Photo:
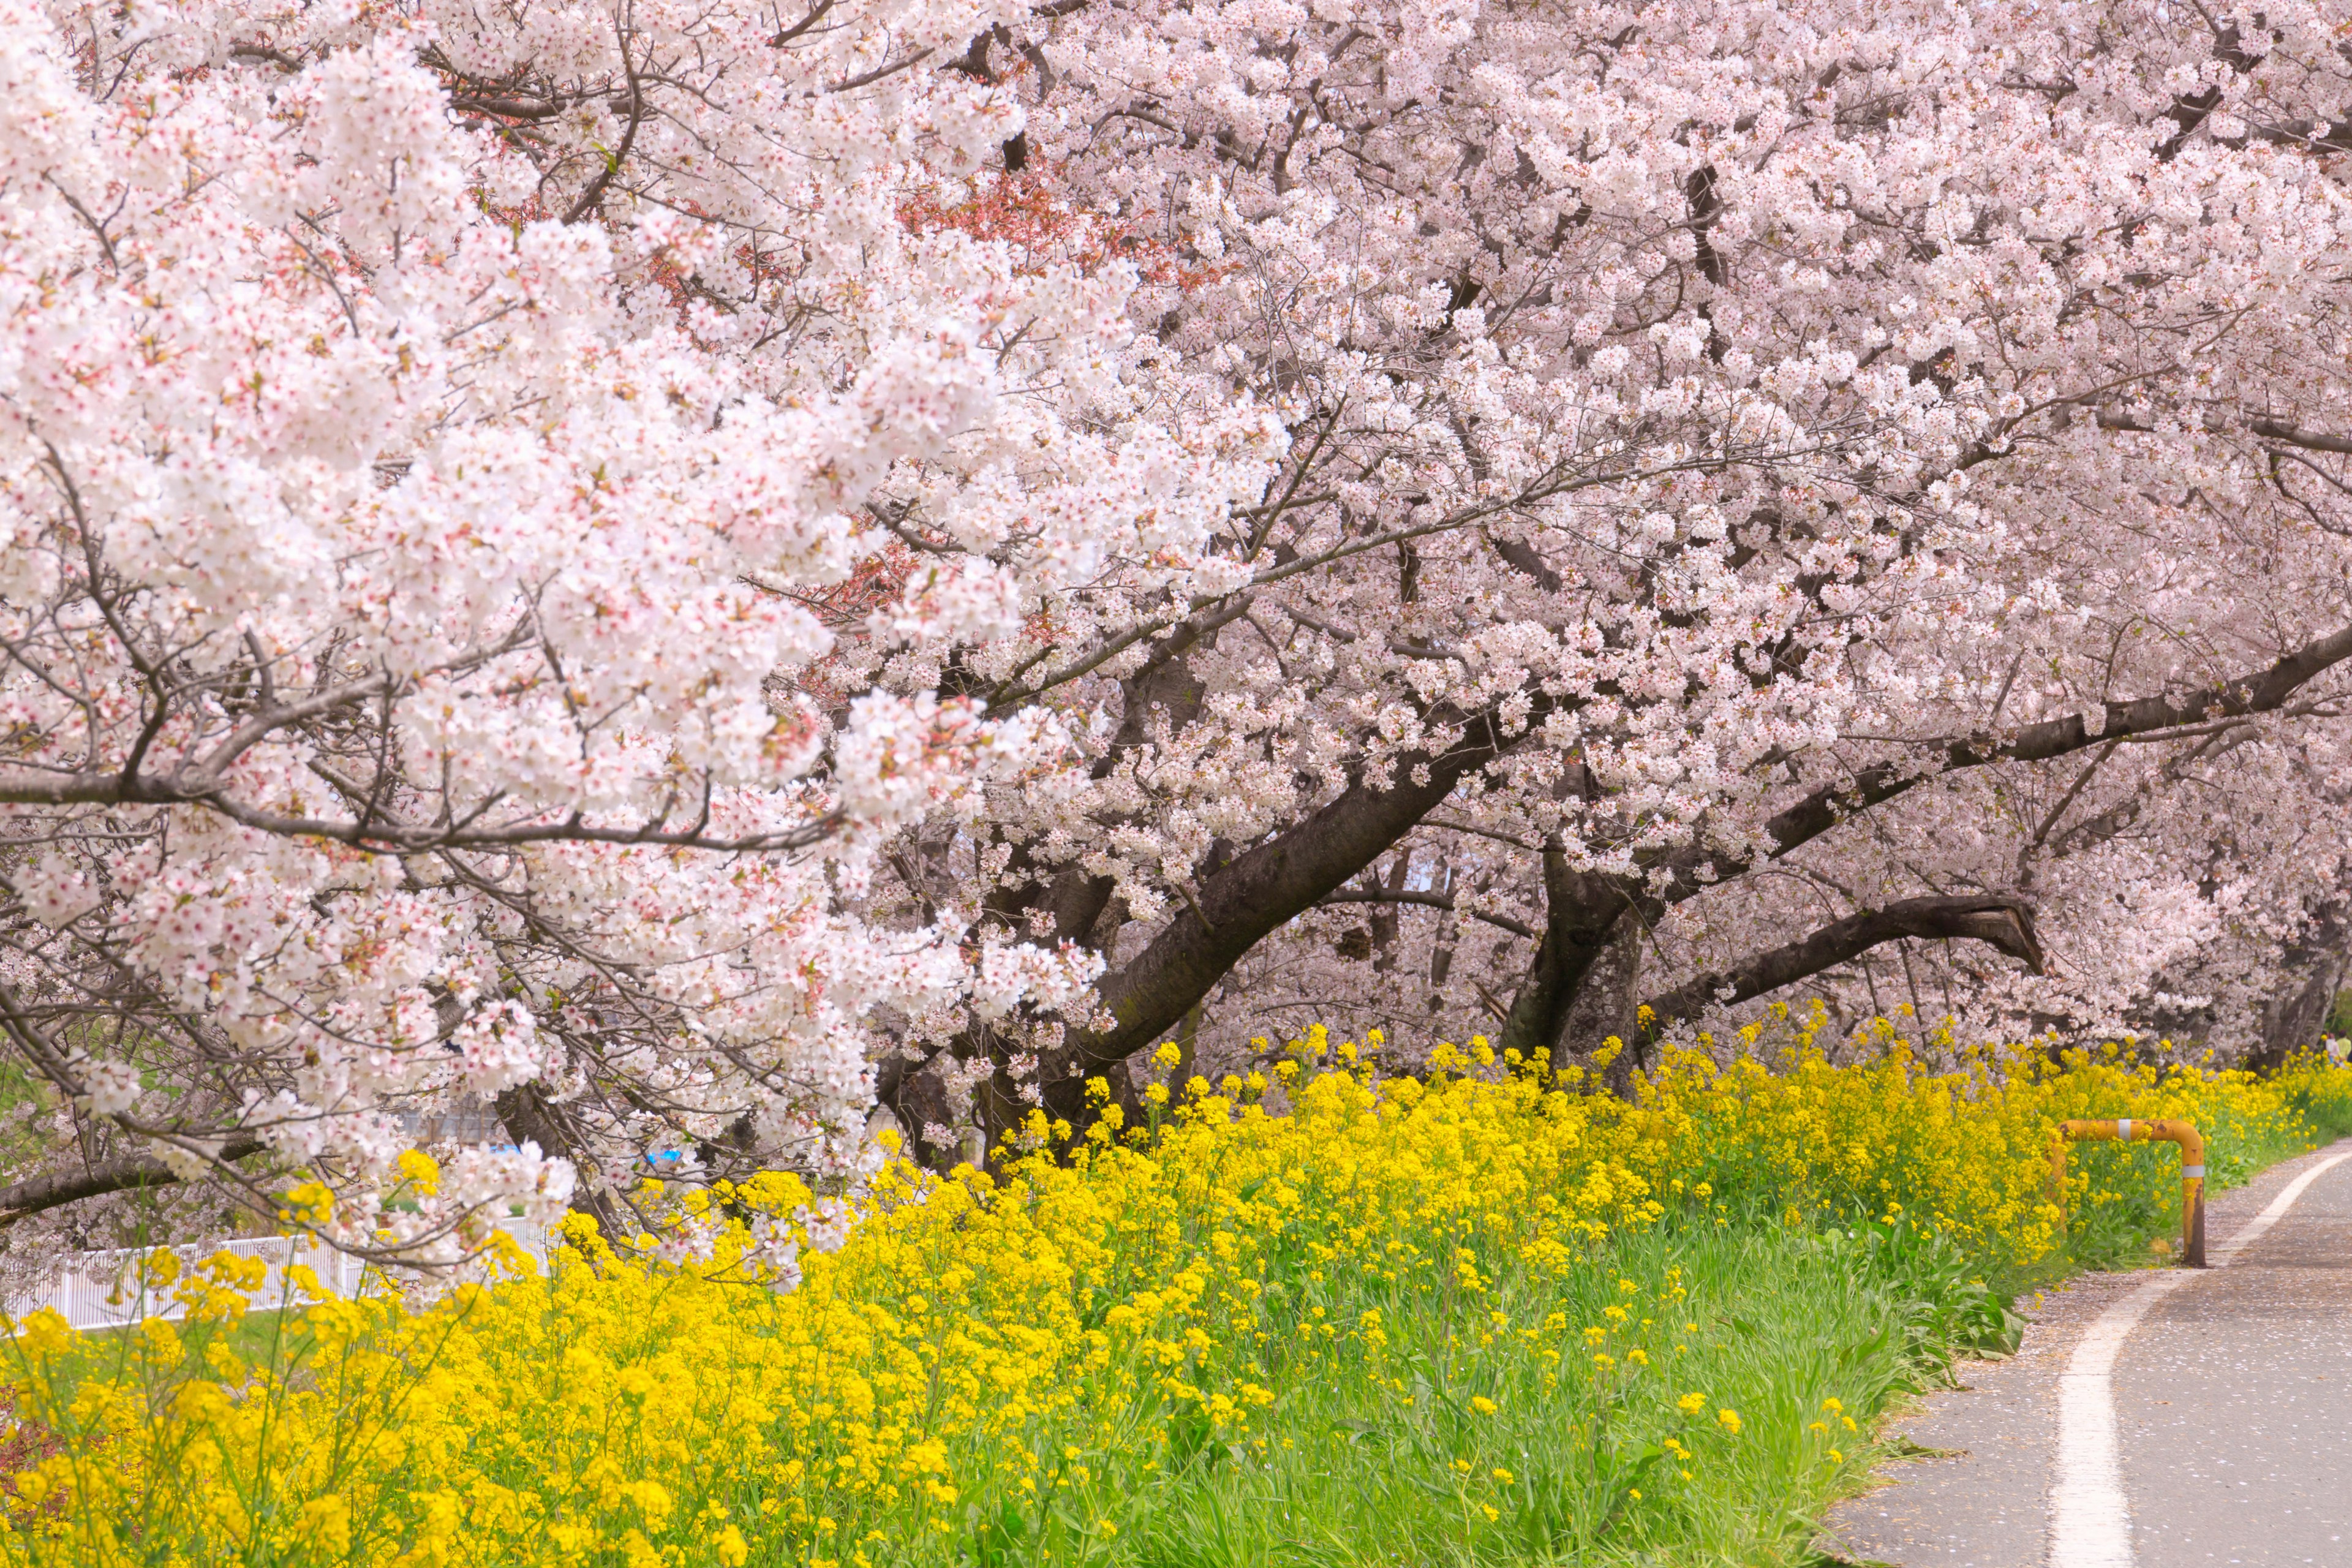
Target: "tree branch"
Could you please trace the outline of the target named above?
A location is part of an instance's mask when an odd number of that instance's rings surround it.
[[[1047,1105],[1060,1115],[1085,1114],[1078,1078],[1129,1057],[1176,1024],[1259,940],[1341,889],[1446,798],[1463,778],[1501,755],[1517,738],[1538,731],[1554,700],[1540,696],[1521,727],[1507,738],[1492,714],[1463,723],[1461,738],[1440,752],[1408,752],[1396,758],[1389,783],[1360,778],[1331,801],[1287,831],[1237,855],[1201,881],[1196,905],[1176,915],[1143,951],[1104,978],[1097,989],[1102,1008],[1113,1020],[1106,1029],[1073,1035],[1043,1079]]]
[[[1324,897],[1319,902],[1325,906],[1356,903],[1423,906],[1451,911],[1457,908],[1455,900],[1449,894],[1405,889],[1350,889]],[[1510,917],[1481,910],[1472,909],[1462,911],[1466,918],[1475,919],[1529,940],[1537,940],[1539,934],[1532,926]]]
[[[2176,728],[2274,711],[2284,706],[2298,689],[2352,657],[2352,626],[2314,640],[2263,669],[2244,672],[2177,696],[2163,692],[2131,701],[2105,703],[2097,731],[2079,713],[2023,727],[2006,742],[1983,734],[1938,743],[1937,766],[1925,770],[1889,760],[1863,769],[1843,784],[1822,787],[1774,816],[1765,826],[1776,858],[1819,836],[1860,811],[1894,797],[1938,774],[1999,761],[2047,761],[2111,741],[2133,739]]]
[[[2273,419],[2257,419],[2251,422],[2251,427],[2256,435],[2307,449],[2352,455],[2352,438],[2301,429],[2289,421]]]
[[[2096,734],[2081,714],[2025,726],[2005,741],[1990,733],[1919,743],[1932,753],[1926,762],[1885,760],[1860,770],[1844,783],[1820,787],[1765,824],[1769,859],[1785,855],[1851,817],[1944,773],[2000,761],[2045,761],[2093,747],[2162,735],[2165,731],[2280,710],[2305,684],[2352,657],[2352,626],[2313,641],[2270,666],[2177,696],[2168,693],[2105,705]],[[1753,869],[1757,862],[1687,847],[1646,862],[1645,871],[1666,873],[1661,884],[1644,876],[1608,877],[1547,867],[1548,913],[1544,937],[1514,1000],[1504,1040],[1524,1050],[1554,1044],[1591,966],[1628,910],[1654,921],[1668,908]]]
[[[175,1184],[183,1179],[160,1160],[132,1156],[110,1162],[76,1173],[58,1173],[25,1180],[0,1190],[0,1229],[37,1213],[113,1193]],[[223,1162],[238,1160],[261,1152],[265,1146],[257,1139],[243,1139],[226,1143],[217,1156]]]
[[[660,819],[634,826],[591,826],[573,815],[560,819],[476,827],[468,818],[448,826],[406,823],[376,810],[359,820],[289,816],[256,807],[226,796],[214,783],[184,789],[163,780],[122,777],[118,772],[64,773],[21,767],[0,768],[0,805],[135,805],[202,806],[251,829],[281,837],[329,840],[383,852],[511,847],[538,843],[595,843],[660,846],[733,853],[749,853],[804,848],[831,836],[842,820],[837,813],[818,817],[797,828],[729,837],[710,835],[706,820],[688,827],[667,828]]]
[[[1713,1005],[1734,1005],[1843,964],[1880,943],[1906,937],[1969,939],[1985,942],[2026,964],[2033,973],[2044,973],[2045,963],[2030,903],[2011,895],[1927,897],[1899,901],[1876,910],[1859,911],[1794,942],[1751,956],[1725,969],[1706,972],[1648,1002],[1659,1022],[1695,1016]]]

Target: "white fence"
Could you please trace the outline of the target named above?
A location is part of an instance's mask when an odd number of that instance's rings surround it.
[[[221,1252],[263,1260],[268,1269],[263,1285],[247,1294],[254,1309],[262,1310],[304,1299],[290,1287],[284,1271],[292,1265],[309,1265],[323,1290],[346,1298],[360,1289],[366,1268],[360,1261],[306,1237],[243,1238],[206,1245],[81,1253],[68,1258],[43,1291],[5,1303],[9,1317],[19,1320],[44,1307],[54,1308],[78,1331],[132,1326],[149,1316],[177,1320],[188,1310],[168,1286],[159,1289],[143,1282],[152,1275],[142,1267],[142,1260],[165,1250],[177,1255],[182,1279],[206,1258]],[[527,1252],[545,1262],[550,1240],[540,1226],[518,1218],[499,1225]],[[405,1287],[429,1283],[430,1276],[404,1269],[388,1270],[394,1281]]]

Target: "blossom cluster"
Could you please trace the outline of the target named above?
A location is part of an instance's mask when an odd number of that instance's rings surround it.
[[[625,21],[573,6],[490,23],[464,8],[173,5],[148,14],[0,5],[0,187],[10,193],[0,260],[0,827],[7,1045],[64,1118],[51,1163],[92,1160],[139,1185],[196,1180],[266,1220],[296,1208],[341,1246],[446,1263],[514,1205],[551,1218],[579,1187],[607,1204],[648,1156],[826,1170],[856,1156],[872,1092],[872,1020],[982,1002],[1045,1016],[1086,1005],[1088,959],[1019,939],[978,952],[953,903],[919,921],[870,920],[862,895],[895,835],[971,819],[983,793],[1060,765],[1064,721],[941,676],[956,647],[1016,628],[1040,598],[1124,568],[1175,579],[1232,503],[1255,495],[1280,431],[1243,405],[1180,430],[1128,418],[1119,380],[1133,268],[1070,243],[1041,259],[914,215],[1019,128],[1018,105],[970,77],[899,68],[995,22],[991,6],[878,0],[787,32],[757,3]],[[400,1154],[456,1122],[489,1123],[434,1191],[393,1195]],[[335,1204],[284,1201],[303,1180],[326,1183]],[[945,531],[910,552],[909,517]]]
[[[2352,776],[2342,700],[2352,657],[2352,403],[2342,282],[2352,264],[2342,17],[2318,0],[2207,11],[2142,0],[1996,13],[1816,0],[1570,0],[1537,10],[1229,0],[734,0],[677,7],[7,0],[0,118],[0,979],[7,1042],[57,1117],[42,1168],[2,1192],[27,1250],[95,1239],[107,1193],[188,1185],[268,1219],[309,1179],[333,1191],[319,1228],[344,1247],[446,1262],[505,1205],[552,1212],[578,1190],[617,1233],[635,1173],[715,1182],[771,1165],[849,1174],[877,1099],[935,1166],[1039,1104],[1083,1121],[1084,1087],[1181,1028],[1213,1057],[1340,1009],[1420,1048],[1477,1006],[1515,1048],[1582,1056],[1669,994],[1686,1021],[1818,973],[1843,1027],[1906,998],[1990,1037],[2168,1037],[2276,1058],[2311,1037],[2352,933]],[[399,1154],[429,1143],[449,1180],[393,1199]]]

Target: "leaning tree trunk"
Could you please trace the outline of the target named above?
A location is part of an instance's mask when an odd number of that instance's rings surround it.
[[[1579,1061],[1589,1061],[1613,1038],[1619,1042],[1617,1051],[1601,1069],[1603,1082],[1621,1096],[1631,1095],[1633,1071],[1645,1055],[1638,1026],[1643,931],[1641,921],[1630,912],[1619,918],[1583,977],[1568,1006],[1556,1049]]]
[[[1625,927],[1638,939],[1640,921],[1631,916],[1624,897],[1601,876],[1570,868],[1563,845],[1557,837],[1548,839],[1542,855],[1547,911],[1545,929],[1501,1028],[1500,1047],[1528,1054],[1548,1049],[1557,1062],[1585,1039],[1570,1018],[1596,984],[1604,996],[1621,988],[1630,997],[1638,965],[1635,949],[1617,950]],[[1626,1027],[1603,1026],[1581,1047],[1590,1051],[1612,1033],[1631,1043],[1634,1000],[1621,1007],[1598,1000],[1587,1005],[1602,1020],[1624,1015]],[[1617,987],[1603,984],[1595,972],[1605,965],[1629,965]]]
[[[2346,970],[2347,932],[2341,908],[2332,905],[2321,911],[2307,939],[2294,945],[2286,954],[2282,988],[2262,1010],[2260,1044],[2248,1057],[2245,1065],[2255,1071],[2276,1071],[2291,1054],[2317,1041]]]

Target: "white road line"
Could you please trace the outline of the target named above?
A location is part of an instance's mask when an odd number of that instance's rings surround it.
[[[2210,1249],[2210,1259],[2217,1268],[2230,1263],[2241,1250],[2258,1239],[2284,1215],[2315,1180],[2340,1163],[2352,1158],[2352,1151],[2333,1155],[2313,1166],[2283,1189],[2266,1207],[2232,1235],[2227,1242]]]
[[[2129,1514],[2120,1468],[2110,1375],[2125,1339],[2160,1298],[2197,1277],[2195,1271],[2174,1269],[2158,1273],[2099,1316],[2086,1330],[2061,1376],[2056,1482],[2051,1499],[2047,1562],[2050,1568],[2134,1568]],[[2214,1268],[2226,1266],[2276,1223],[2318,1177],[2352,1156],[2349,1151],[2321,1161],[2293,1181],[2257,1215],[2210,1253]]]

